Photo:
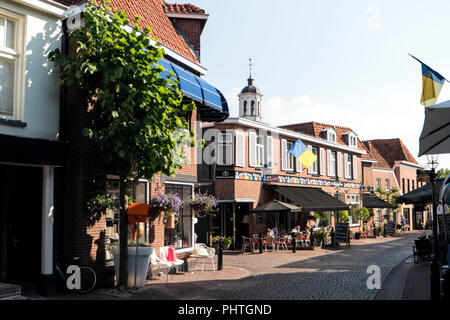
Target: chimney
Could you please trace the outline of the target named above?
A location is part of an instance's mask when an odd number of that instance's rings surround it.
[[[174,4],[164,3],[163,5],[166,15],[171,21],[180,35],[181,35],[200,61],[201,43],[201,34],[209,16],[210,15],[205,14],[205,11],[191,4]]]

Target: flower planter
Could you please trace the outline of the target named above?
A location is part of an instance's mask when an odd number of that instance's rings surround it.
[[[137,268],[136,287],[140,288],[144,287],[147,276],[149,261],[150,263],[150,257],[153,252],[154,248],[152,247],[138,247]],[[135,284],[134,282],[135,277],[136,247],[128,247],[128,279],[127,284],[128,288],[134,288]],[[114,256],[114,262],[116,278],[116,286],[118,283],[120,271],[119,269],[120,259],[120,246],[112,246],[112,253]]]
[[[198,205],[192,205],[192,210],[197,213],[201,213],[201,212],[205,211],[206,205],[202,204],[204,205],[200,204],[196,204]]]
[[[354,236],[355,240],[357,240],[361,239],[361,233],[357,232],[357,234],[356,232]]]

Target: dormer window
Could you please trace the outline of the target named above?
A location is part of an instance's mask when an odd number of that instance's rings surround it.
[[[321,133],[323,138],[328,142],[336,143],[336,132],[333,128],[329,128],[327,129],[323,129]]]
[[[353,147],[357,147],[357,136],[352,132],[348,132],[343,134],[346,138],[346,143],[347,141],[348,146]]]

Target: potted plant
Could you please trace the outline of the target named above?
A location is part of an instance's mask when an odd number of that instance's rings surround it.
[[[189,203],[191,206],[194,212],[199,216],[201,215],[199,214],[208,215],[213,214],[217,212],[218,201],[217,200],[214,196],[206,194],[198,193],[197,193],[190,199]]]
[[[217,252],[219,249],[219,240],[222,239],[223,239],[223,243],[224,245],[223,249],[229,249],[230,246],[232,242],[232,238],[230,237],[226,237],[214,236],[212,240],[214,248],[215,248]]]
[[[383,234],[384,228],[382,226],[378,226],[375,228],[375,232],[376,236],[379,236]]]
[[[357,240],[361,239],[361,232],[355,232],[354,237],[355,240]]]
[[[135,286],[135,284],[138,289],[144,287],[147,276],[148,266],[150,261],[150,257],[152,254],[154,249],[152,244],[147,243],[139,241],[137,249],[136,246],[136,241],[128,240],[128,261],[127,265],[128,269],[128,282],[127,286],[131,288]],[[111,244],[112,252],[114,258],[114,262],[116,278],[118,280],[120,272],[119,266],[120,256],[120,248],[118,243]],[[136,279],[136,285],[135,282],[135,277]]]
[[[324,230],[319,230],[314,232],[313,231],[313,236],[315,241],[314,245],[316,246],[320,246],[322,244],[323,240],[327,239],[328,235],[327,234]]]
[[[178,214],[179,210],[183,207],[184,203],[182,199],[178,195],[174,193],[168,194],[158,194],[152,198],[150,203],[153,211],[164,212],[165,222],[165,227],[171,229],[175,228],[176,223],[175,222],[176,218],[178,218]]]

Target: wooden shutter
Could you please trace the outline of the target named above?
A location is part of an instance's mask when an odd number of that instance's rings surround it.
[[[256,132],[252,131],[249,131],[249,166],[251,167],[255,167],[256,165]]]
[[[340,179],[342,176],[342,154],[341,152],[337,152],[337,175]]]
[[[357,156],[355,155],[353,155],[353,179],[358,179],[358,175],[357,170],[358,166],[357,165]]]
[[[287,163],[287,141],[286,139],[282,139],[281,142],[281,154],[282,166],[282,170],[284,171],[288,170],[286,169]]]
[[[235,149],[236,157],[236,166],[240,167],[244,167],[245,165],[245,133],[237,130],[236,135],[236,145]]]
[[[320,169],[320,175],[324,176],[325,174],[326,176],[325,167],[325,150],[322,148],[320,148],[320,166],[319,171]]]
[[[266,153],[266,157],[267,161],[266,161],[268,169],[269,168],[273,168],[273,137],[271,136],[267,136],[266,142],[267,144]]]

